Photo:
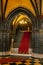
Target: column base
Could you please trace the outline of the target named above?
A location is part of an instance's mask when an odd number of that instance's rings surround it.
[[[32,55],[31,53],[32,57],[39,58],[43,58],[43,54],[32,53]]]

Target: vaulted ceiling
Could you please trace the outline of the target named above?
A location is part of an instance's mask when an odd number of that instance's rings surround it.
[[[36,14],[32,5],[32,1],[33,1],[34,5],[39,5],[38,6],[39,11],[40,9],[40,5],[39,1],[41,0],[7,0],[8,1],[7,4],[5,16],[6,18],[8,14],[14,9],[18,7],[23,7],[29,9],[35,16]],[[6,1],[6,0],[3,0],[3,9],[4,9]],[[41,14],[43,14],[43,7],[41,9]],[[41,6],[43,6],[43,4],[42,5],[43,1],[43,0],[40,1],[42,1]],[[35,4],[35,1],[37,1],[37,4]],[[35,6],[35,7],[36,7],[37,6]]]

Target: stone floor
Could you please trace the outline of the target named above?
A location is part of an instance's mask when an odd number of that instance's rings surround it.
[[[0,64],[1,65],[43,65],[43,59],[31,58],[27,58],[29,59],[17,62],[14,62],[10,63]]]

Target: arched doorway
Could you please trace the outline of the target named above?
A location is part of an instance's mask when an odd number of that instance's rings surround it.
[[[23,13],[19,13],[15,18],[12,24],[13,30],[13,36],[14,40],[13,49],[14,53],[16,50],[16,54],[18,50],[18,53],[29,53],[29,50],[31,46],[30,47],[31,41],[31,37],[32,27],[32,23],[29,17]]]
[[[19,7],[13,10],[13,11],[7,16],[7,18],[6,18],[6,27],[8,31],[10,32],[10,38],[11,38],[11,41],[13,39],[13,27],[12,24],[15,19],[15,17],[17,17],[17,16],[19,17],[19,15],[21,12],[24,15],[25,14],[31,21],[32,22],[32,29],[34,29],[36,25],[37,21],[36,21],[35,17],[32,12],[29,11],[28,9],[22,7]],[[15,34],[15,31],[14,31],[14,34]],[[16,23],[16,21],[15,22]],[[15,28],[14,28],[16,30]],[[36,21],[36,22],[35,22]],[[15,37],[15,36],[14,37]],[[32,47],[31,47],[32,48]]]
[[[23,16],[25,14],[31,21],[32,22],[32,32],[35,31],[37,32],[37,30],[39,30],[39,28],[37,27],[37,18],[32,14],[32,12],[30,12],[28,9],[22,7],[19,7],[13,10],[8,16],[6,19],[6,27],[11,34],[11,37],[10,37],[12,41],[13,37],[16,37],[14,36],[15,35],[15,30],[16,30],[16,28],[14,28],[15,29],[14,31],[13,31],[13,27],[12,24],[15,19],[15,17],[17,17],[18,16],[18,18],[20,13],[23,13]],[[31,46],[31,48],[32,48],[33,52],[34,53],[34,49],[33,49],[34,47],[33,47],[34,45],[36,46],[35,43],[33,43],[33,40],[36,39],[36,37],[33,39],[34,36],[36,35],[34,33],[32,33],[34,35],[32,37],[31,45],[30,46]],[[14,35],[13,35],[13,32],[14,32]],[[36,43],[36,40],[35,40]],[[36,53],[37,53],[37,50]],[[16,21],[15,22],[16,23]],[[36,34],[38,34],[36,33]],[[14,25],[15,26],[15,25]],[[10,31],[11,31],[11,32]],[[38,40],[38,39],[37,39]],[[13,40],[14,41],[14,40]],[[11,43],[12,44],[12,43]],[[13,49],[14,50],[14,49]]]

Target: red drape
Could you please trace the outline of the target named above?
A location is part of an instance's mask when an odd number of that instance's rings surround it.
[[[19,50],[18,51],[23,53],[27,53],[29,48],[30,42],[30,32],[24,32],[22,39],[20,43]]]

